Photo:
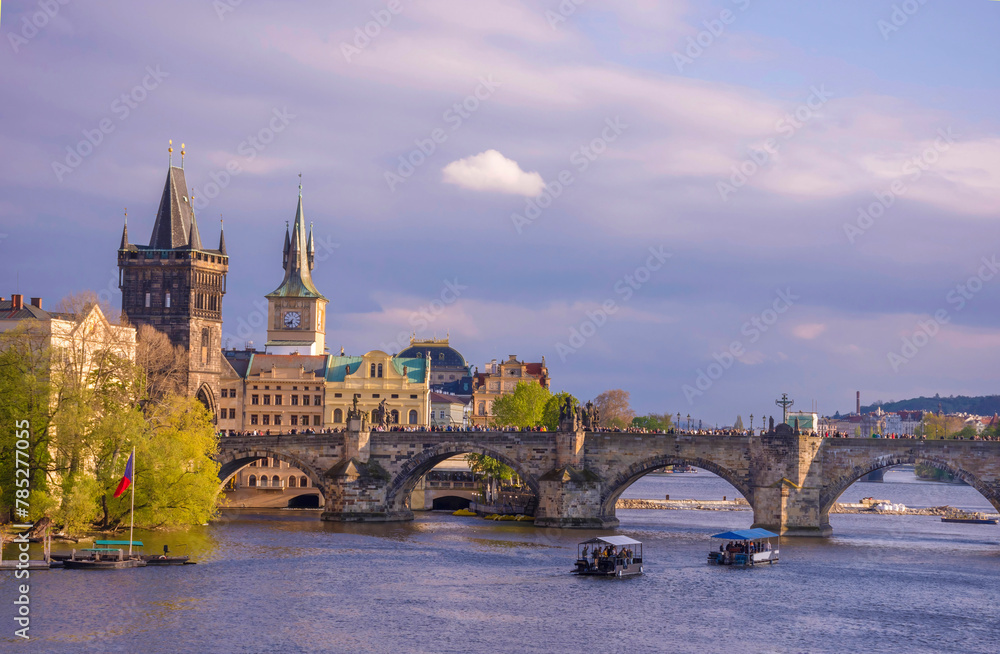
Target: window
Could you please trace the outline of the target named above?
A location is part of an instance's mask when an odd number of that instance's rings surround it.
[[[391,397],[391,399],[398,399],[399,397],[399,395],[397,394],[392,394]]]
[[[165,293],[165,307],[170,308],[171,306],[171,295],[169,291]]]
[[[309,424],[309,416],[304,414],[301,418],[301,422],[302,426],[308,426]]]
[[[263,396],[263,404],[266,405],[270,405],[271,403],[271,397],[268,393]]]
[[[288,478],[288,488],[292,488],[296,487],[297,479],[293,476]]]
[[[374,394],[372,395],[373,399],[380,399],[380,394]]]
[[[248,487],[256,487],[257,485],[257,477],[254,475],[250,475],[249,479],[248,480]]]
[[[478,415],[482,416],[486,416],[485,401],[480,401],[478,405]]]
[[[321,416],[319,415],[314,415],[313,418],[313,426],[320,426],[321,422]]]
[[[268,485],[268,480],[267,476],[262,475],[259,483],[260,487],[267,487]]]
[[[269,425],[270,423],[270,415],[263,415],[262,420],[262,424],[265,425]]]
[[[223,388],[222,390],[221,388],[221,397],[224,398],[228,397],[228,389]]]
[[[258,415],[252,413],[250,423],[252,425],[257,425],[258,423]]]
[[[220,412],[220,419],[226,419],[227,413],[226,409],[221,409]]]
[[[302,395],[302,405],[304,406],[308,406],[309,404],[310,397],[311,396],[303,394],[305,395]]]
[[[236,416],[235,415],[236,412],[234,408],[230,408],[229,411],[229,419],[234,420]]]
[[[333,423],[343,423],[343,414],[342,410],[338,408],[334,410],[333,415]]]
[[[275,405],[282,405],[282,395],[275,395],[274,402]]]
[[[410,397],[410,399],[417,399],[418,396],[414,394],[411,394]]]
[[[342,398],[342,393],[335,393],[334,396],[336,398]]]
[[[201,361],[202,365],[207,365],[209,359],[210,337],[208,329],[202,329],[201,348]]]
[[[370,377],[374,378],[375,376],[376,378],[376,364],[372,363],[370,366]]]
[[[298,424],[298,416],[296,415],[291,415],[290,417],[291,425],[293,426],[297,426]]]
[[[416,410],[410,410],[408,416],[408,423],[411,425],[416,425],[418,420],[418,414]]]
[[[309,483],[307,477],[303,476],[301,476],[299,480],[299,486],[304,488],[309,486]]]
[[[322,403],[320,395],[315,395],[314,398],[314,405],[317,406],[321,406]]]
[[[439,374],[438,377],[439,380],[443,380],[444,379],[444,375],[443,374]]]
[[[259,405],[259,395],[255,394],[254,393],[251,397],[251,404],[254,405]]]
[[[149,292],[145,293],[145,307],[149,308],[151,305],[151,295]]]
[[[379,363],[377,367],[377,377],[382,379],[383,375],[383,364]]]
[[[274,416],[274,424],[277,425],[281,425],[282,423],[282,416],[279,414]]]
[[[449,374],[449,380],[453,380],[455,379],[455,375],[451,374],[450,376]]]
[[[281,482],[280,478],[276,475],[272,477],[272,487],[279,488],[281,487]]]
[[[392,421],[395,425],[399,423],[400,415],[399,411],[395,409],[391,410]]]
[[[292,395],[291,398],[291,405],[296,406],[298,405],[298,401],[299,397],[298,395]]]

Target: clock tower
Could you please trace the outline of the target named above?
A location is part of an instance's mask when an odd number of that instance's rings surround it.
[[[290,236],[287,225],[283,253],[284,280],[276,290],[266,295],[268,302],[268,322],[266,352],[272,354],[286,354],[323,355],[325,348],[325,325],[327,300],[315,287],[311,275],[314,264],[314,244],[311,226],[307,238],[305,228],[301,188],[300,184],[297,210]]]

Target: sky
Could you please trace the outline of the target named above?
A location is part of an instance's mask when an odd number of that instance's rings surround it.
[[[127,207],[131,241],[147,243],[166,175],[170,138],[177,165],[181,142],[203,242],[215,245],[223,216],[230,262],[223,330],[225,345],[264,344],[264,295],[279,286],[285,223],[294,217],[301,172],[305,215],[317,234],[315,284],[330,299],[327,339],[331,351],[401,350],[410,337],[445,337],[479,369],[493,358],[546,359],[554,388],[587,400],[610,388],[628,389],[635,411],[679,414],[719,425],[781,412],[774,399],[787,392],[799,410],[852,411],[857,390],[865,404],[920,395],[998,394],[1000,261],[1000,66],[1000,3],[986,0],[684,1],[515,0],[481,3],[440,0],[332,3],[223,0],[151,2],[44,0],[6,3],[0,16],[0,153],[0,295],[42,296],[49,307],[66,295],[90,289],[118,307],[116,252]]]

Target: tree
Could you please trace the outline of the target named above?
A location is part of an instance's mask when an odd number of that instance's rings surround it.
[[[667,431],[673,426],[672,417],[668,414],[659,414],[651,413],[644,416],[638,416],[632,419],[631,425],[636,428],[645,429],[652,431]]]
[[[136,364],[145,373],[143,407],[150,403],[157,404],[163,402],[168,395],[184,393],[188,358],[182,346],[173,346],[167,335],[149,325],[141,325],[137,331]]]
[[[495,427],[532,427],[539,426],[542,422],[546,403],[551,396],[551,391],[534,382],[522,381],[517,384],[513,393],[502,396],[493,402],[492,408],[493,414],[492,422]]]
[[[547,430],[552,431],[558,430],[562,407],[567,399],[571,400],[571,405],[575,411],[579,404],[579,400],[568,392],[561,392],[551,396],[544,405],[543,414],[541,424],[545,426]]]
[[[620,389],[616,389],[603,392],[595,398],[594,403],[600,411],[601,427],[624,428],[630,425],[635,414],[630,405],[630,392]]]
[[[465,456],[470,469],[475,474],[479,475],[483,485],[482,490],[484,501],[488,504],[493,503],[502,488],[502,483],[514,480],[517,475],[511,467],[495,459],[484,454],[470,453]]]

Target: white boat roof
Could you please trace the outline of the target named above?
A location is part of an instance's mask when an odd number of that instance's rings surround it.
[[[625,536],[607,536],[603,537],[596,537],[581,543],[581,545],[585,544],[604,543],[610,545],[618,546],[640,544],[641,546],[641,542]]]

